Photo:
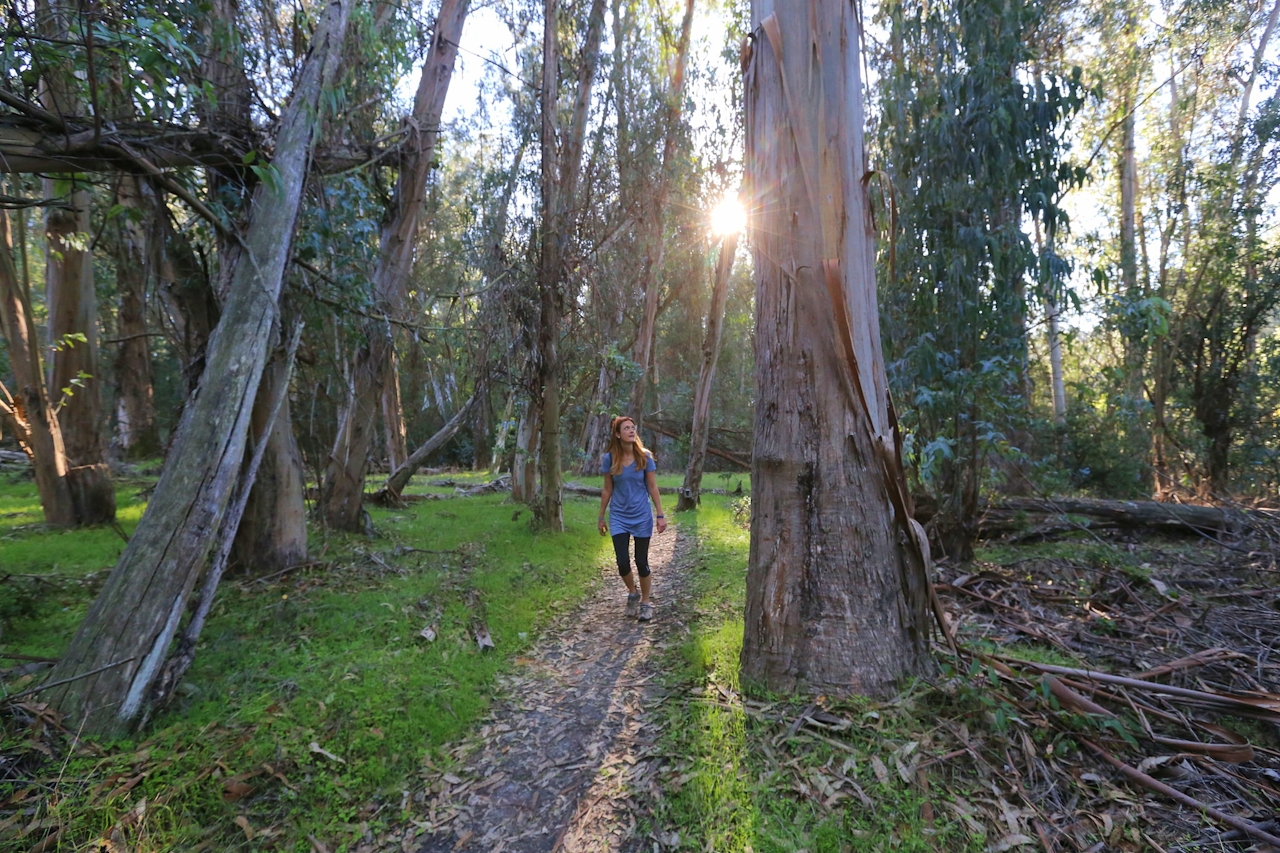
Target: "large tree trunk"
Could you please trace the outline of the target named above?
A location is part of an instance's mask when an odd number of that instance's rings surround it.
[[[427,178],[433,161],[441,117],[470,0],[443,0],[416,94],[413,113],[409,121],[410,134],[403,146],[395,194],[381,231],[379,263],[372,282],[375,311],[394,317],[403,307],[419,224],[423,213]],[[392,380],[393,337],[388,323],[370,320],[364,327],[365,341],[356,354],[349,401],[341,413],[334,449],[327,467],[321,493],[321,512],[326,524],[336,529],[359,531],[363,529],[362,497],[375,414]],[[398,392],[383,415],[390,418],[388,433],[404,434]]]
[[[643,421],[648,390],[653,380],[652,373],[660,286],[659,282],[664,256],[664,220],[682,113],[685,68],[691,36],[695,0],[686,0],[684,14],[671,85],[667,95],[667,110],[663,154],[646,221],[649,225],[641,281],[645,308],[641,326],[634,348],[634,359],[641,370],[633,390],[630,415],[639,427]]]
[[[141,459],[159,455],[161,447],[153,400],[153,375],[146,317],[146,292],[157,255],[154,244],[157,233],[156,218],[167,213],[157,206],[153,191],[136,175],[121,175],[118,180],[117,203],[124,211],[117,221],[117,232],[114,246],[117,290],[119,299],[116,335],[118,340],[115,367],[116,382],[119,389],[117,407],[117,440],[119,449],[127,459]]]
[[[206,368],[197,393],[184,412],[169,459],[142,520],[49,680],[57,683],[42,696],[88,735],[116,735],[128,730],[147,706],[150,689],[175,637],[191,591],[205,565],[241,469],[255,397],[267,359],[284,268],[288,257],[310,153],[322,119],[321,92],[330,84],[339,61],[351,0],[334,0],[326,5],[288,105],[282,115],[272,165],[278,176],[277,188],[258,187],[244,240],[247,257],[237,268],[219,323],[209,343]]]
[[[267,573],[304,562],[307,557],[307,540],[304,473],[302,460],[292,426],[288,382],[291,366],[282,346],[265,369],[254,405],[251,424],[252,447],[264,440],[268,442],[237,528],[230,562],[258,573]],[[268,422],[272,422],[270,435],[263,435]],[[274,421],[270,415],[278,400]]]
[[[0,207],[0,325],[7,343],[10,364],[16,381],[13,400],[0,399],[0,409],[31,461],[46,523],[61,527],[73,526],[77,520],[67,477],[67,461],[58,420],[44,382],[39,343],[33,319],[28,283],[19,278],[13,258],[7,213]]]
[[[680,491],[676,511],[684,511],[696,508],[700,503],[700,490],[709,437],[712,387],[721,344],[724,310],[727,299],[728,284],[739,237],[735,232],[723,238],[715,271],[715,278],[702,351],[703,359],[695,392],[690,442],[690,455],[683,485]]]
[[[883,695],[927,664],[927,558],[921,532],[911,518],[891,417],[879,336],[872,235],[862,176],[866,173],[858,47],[861,41],[855,6],[835,0],[753,0],[753,30],[761,33],[746,71],[746,144],[757,305],[755,436],[752,472],[753,506],[742,668],[743,683],[777,692]]]

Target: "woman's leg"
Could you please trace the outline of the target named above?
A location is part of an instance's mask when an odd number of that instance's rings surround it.
[[[631,594],[637,592],[636,582],[632,574],[629,553],[629,545],[630,535],[625,532],[612,535],[612,540],[619,573]],[[644,572],[648,574],[647,563],[647,540],[645,540],[646,562]],[[639,557],[639,539],[637,539],[637,561]]]
[[[648,553],[651,537],[635,537],[635,559],[639,581],[639,587],[641,595],[641,603],[649,603],[651,586],[650,571],[648,559]]]

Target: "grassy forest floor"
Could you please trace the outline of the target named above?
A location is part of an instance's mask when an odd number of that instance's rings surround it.
[[[886,703],[742,696],[737,679],[747,541],[744,500],[708,495],[700,511],[675,517],[676,533],[655,544],[658,621],[644,629],[622,618],[610,547],[594,530],[595,499],[568,497],[565,535],[533,536],[526,511],[495,494],[456,498],[455,489],[482,479],[463,475],[419,477],[409,492],[424,497],[399,510],[373,509],[373,538],[314,534],[311,563],[271,577],[228,576],[178,699],[133,739],[101,744],[79,740],[49,710],[24,696],[63,648],[124,543],[112,529],[55,532],[43,528],[33,483],[13,474],[0,477],[0,701],[0,851],[108,850],[706,850],[715,851],[986,850],[1261,850],[1276,833],[1280,786],[1280,580],[1273,543],[1257,532],[1220,544],[1197,536],[1149,538],[1086,531],[1034,545],[985,544],[972,564],[939,566],[938,592],[958,631],[959,655],[938,640],[935,670]],[[124,534],[136,525],[152,480],[142,477],[118,485]],[[1088,668],[1122,677],[1109,683],[1074,671]]]

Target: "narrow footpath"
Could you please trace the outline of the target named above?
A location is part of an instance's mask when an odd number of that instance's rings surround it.
[[[612,566],[602,570],[596,588],[584,606],[551,625],[537,651],[522,660],[516,672],[500,681],[495,704],[475,735],[450,749],[462,768],[428,777],[428,790],[399,846],[407,853],[563,853],[651,850],[660,838],[642,829],[658,791],[656,779],[662,761],[655,751],[659,734],[654,711],[666,695],[659,682],[661,656],[687,634],[685,609],[688,541],[677,527],[653,538],[650,552],[656,620],[646,624],[624,616],[625,590]]]

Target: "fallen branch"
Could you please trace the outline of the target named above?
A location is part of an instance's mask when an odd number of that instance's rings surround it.
[[[1280,848],[1280,838],[1267,832],[1257,825],[1245,820],[1225,813],[1151,777],[1135,768],[1128,765],[1090,741],[1082,738],[1081,742],[1131,780],[1153,791],[1160,793],[1217,821],[1254,838]]]

